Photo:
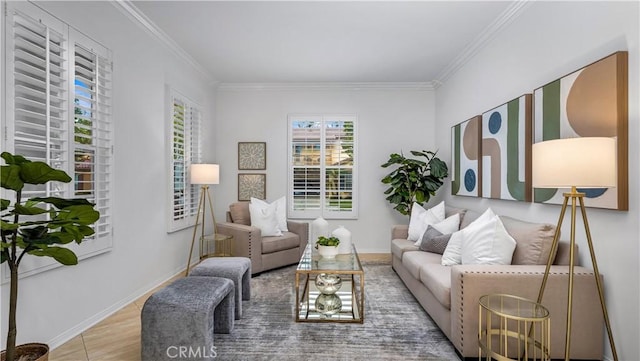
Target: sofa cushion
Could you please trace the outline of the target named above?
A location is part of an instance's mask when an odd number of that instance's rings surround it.
[[[435,253],[439,254],[443,254],[446,247],[453,232],[444,234],[436,228],[429,226],[423,235],[419,249],[422,251]],[[458,217],[457,214],[451,217]]]
[[[414,202],[412,206],[411,215],[409,224],[408,237],[407,239],[414,241],[419,241],[422,235],[429,225],[441,222],[445,219],[445,207],[444,202],[441,202],[437,205],[427,210],[422,207],[417,203]]]
[[[414,245],[414,242],[403,239],[393,239],[391,245],[391,251],[393,255],[401,259],[402,259],[403,253],[407,251],[417,251],[418,247]]]
[[[444,266],[440,264],[430,263],[422,265],[419,273],[420,277],[420,280],[440,303],[448,309],[451,309],[451,267]]]
[[[249,207],[249,202],[235,202],[229,206],[231,217],[232,222],[234,223],[246,225],[251,225],[251,221]]]
[[[300,238],[297,234],[289,232],[283,232],[283,236],[262,237],[262,254],[267,254],[299,247],[300,243]]]
[[[494,265],[498,264],[507,265],[511,264],[513,254],[516,247],[516,242],[510,234],[506,230],[499,217],[494,214],[489,220],[483,223],[477,223],[481,218],[463,230],[464,237],[462,245],[461,264],[485,264]],[[490,207],[487,212],[491,211]]]
[[[551,224],[527,222],[505,216],[501,216],[502,223],[509,234],[516,240],[517,244],[513,256],[511,264],[518,265],[545,265],[550,255],[556,227]],[[555,258],[555,254],[551,256]]]
[[[441,256],[437,254],[433,253],[418,251],[408,251],[403,253],[402,260],[403,264],[411,274],[415,278],[419,280],[420,270],[421,267],[426,264],[440,264],[441,260]]]
[[[460,229],[464,229],[465,228],[474,221],[482,215],[482,213],[472,210],[467,210],[464,215],[465,216],[461,219],[460,228]]]

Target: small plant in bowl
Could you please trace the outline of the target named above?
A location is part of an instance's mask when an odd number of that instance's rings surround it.
[[[328,237],[320,236],[316,242],[315,247],[318,251],[321,257],[328,258],[334,258],[338,253],[338,247],[340,240],[336,237]]]

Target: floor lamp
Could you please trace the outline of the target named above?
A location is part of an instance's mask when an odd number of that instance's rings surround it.
[[[618,360],[604,297],[603,289],[598,269],[585,209],[584,202],[585,193],[578,192],[577,188],[608,188],[616,186],[617,172],[616,142],[614,138],[582,137],[551,140],[533,144],[532,150],[533,184],[534,188],[570,188],[570,192],[563,194],[564,200],[553,241],[551,254],[555,255],[558,245],[558,240],[567,205],[571,200],[571,219],[569,277],[566,326],[565,361],[570,360],[570,352],[572,313],[573,284],[575,259],[574,251],[575,245],[576,205],[580,206],[602,311],[614,360]],[[549,256],[537,301],[539,304],[542,300],[550,269],[553,260]]]
[[[201,185],[199,201],[196,216],[196,221],[194,226],[191,245],[188,258],[185,276],[189,275],[189,272],[194,245],[198,228],[198,224],[200,224],[201,236],[200,254],[202,252],[202,238],[204,237],[205,221],[205,203],[208,202],[213,224],[213,233],[215,239],[216,231],[216,226],[215,215],[213,209],[212,197],[209,191],[209,185],[214,184],[219,184],[219,164],[192,164],[190,167],[190,183],[193,185]]]

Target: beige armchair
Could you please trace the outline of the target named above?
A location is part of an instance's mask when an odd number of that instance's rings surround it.
[[[256,274],[265,271],[289,265],[298,263],[308,242],[308,223],[291,221],[286,222],[289,231],[280,236],[262,237],[260,228],[251,226],[248,202],[237,202],[231,204],[227,213],[227,222],[217,223],[217,233],[234,236],[233,256],[251,258],[252,274]]]

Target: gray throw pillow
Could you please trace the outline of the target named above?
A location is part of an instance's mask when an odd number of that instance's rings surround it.
[[[451,234],[443,234],[436,229],[429,225],[427,229],[424,233],[422,239],[419,249],[422,251],[440,254],[443,254],[448,244]]]

